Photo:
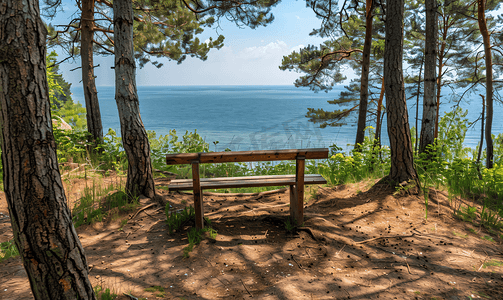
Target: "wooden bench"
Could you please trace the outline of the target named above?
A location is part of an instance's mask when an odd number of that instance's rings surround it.
[[[302,149],[280,150],[254,151],[215,152],[207,153],[193,153],[171,154],[166,154],[166,161],[168,165],[183,164],[192,164],[192,179],[176,179],[171,181],[169,185],[169,191],[186,190],[194,190],[194,205],[196,217],[196,228],[203,228],[203,189],[213,189],[247,187],[276,186],[290,186],[290,217],[294,224],[303,224],[303,211],[304,189],[304,184],[327,184],[326,180],[320,175],[308,174],[304,175],[305,163],[305,159],[321,159],[328,158],[328,148],[321,148],[319,149]],[[296,160],[296,175],[281,175],[238,177],[214,178],[199,178],[199,164],[204,163],[252,162],[263,161],[280,161],[283,160]]]

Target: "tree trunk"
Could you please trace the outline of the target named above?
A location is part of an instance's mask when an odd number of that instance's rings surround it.
[[[2,127],[1,141],[5,191],[15,242],[23,261],[35,299],[96,299],[87,276],[89,272],[84,251],[73,226],[71,214],[68,208],[58,166],[55,141],[53,136],[45,61],[46,49],[46,28],[40,17],[39,4],[37,0],[4,0],[0,9],[0,123]]]
[[[81,29],[81,54],[82,76],[84,95],[85,96],[87,124],[88,132],[93,136],[93,144],[95,145],[99,143],[103,140],[103,131],[100,111],[95,82],[93,60],[93,46],[94,24],[94,0],[82,0]]]
[[[481,123],[481,136],[480,143],[477,155],[476,163],[478,172],[479,179],[482,180],[482,174],[480,168],[480,160],[482,152],[484,140],[484,136],[485,108],[485,100],[483,95],[480,95],[482,99],[482,104]]]
[[[448,22],[450,17],[444,14],[442,17],[443,23],[443,30],[442,34],[443,40],[440,49],[437,54],[438,54],[438,72],[436,92],[437,93],[436,100],[436,110],[435,125],[434,138],[438,138],[439,111],[440,100],[441,96],[442,81],[443,73],[444,60],[446,53],[446,43],[447,35],[449,27]]]
[[[478,22],[480,31],[483,38],[485,54],[486,78],[486,121],[485,136],[487,145],[486,152],[486,168],[493,168],[493,151],[492,130],[493,108],[493,76],[492,55],[491,50],[490,35],[487,26],[485,15],[485,0],[478,0]]]
[[[382,105],[385,92],[384,78],[381,78],[382,82],[380,94],[377,105],[376,118],[376,129],[374,139],[374,145],[377,146],[381,147],[381,129],[382,121],[381,123]]]
[[[419,184],[413,161],[413,155],[406,102],[405,96],[402,64],[403,52],[403,26],[404,0],[388,0],[387,5],[385,31],[384,72],[388,133],[390,140],[391,162],[391,170],[388,178],[393,185],[405,184],[412,180]]]
[[[420,139],[419,150],[420,153],[424,153],[427,149],[427,145],[433,145],[435,137],[435,130],[436,110],[437,108],[435,96],[436,82],[436,72],[437,46],[436,47],[437,39],[437,5],[436,0],[425,0],[426,12],[426,24],[425,57],[424,88],[423,111]]]
[[[366,0],[366,28],[364,45],[363,52],[362,67],[361,80],[360,97],[359,112],[355,145],[355,149],[360,149],[360,145],[362,145],[364,141],[366,123],[368,100],[368,82],[370,62],[370,58],[372,38],[372,25],[373,17],[372,13],[373,9],[373,0]]]
[[[133,47],[133,13],[131,0],[117,0],[113,2],[114,22],[115,64],[116,99],[120,120],[123,144],[128,160],[128,172],[127,176],[126,189],[131,195],[136,196],[142,194],[147,197],[152,198],[155,196],[155,192],[150,155],[150,148],[146,131],[141,120],[139,109],[139,103],[136,86],[135,71],[135,65]]]
[[[420,68],[419,73],[417,89],[416,108],[415,127],[415,131],[416,137],[415,141],[414,150],[417,155],[418,152],[418,142],[419,138],[418,131],[418,113],[419,109],[420,89],[422,76],[422,72],[424,63],[424,55],[422,55]]]

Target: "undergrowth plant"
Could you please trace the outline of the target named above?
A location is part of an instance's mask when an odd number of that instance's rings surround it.
[[[291,223],[290,218],[287,218],[285,222],[284,221],[285,228],[287,231],[288,232],[293,232],[297,227],[296,222]]]
[[[53,133],[58,146],[57,151],[58,162],[61,163],[67,162],[84,163],[88,154],[87,150],[88,142],[91,136],[87,131],[63,130],[54,128]]]
[[[344,154],[340,152],[342,149],[334,144],[330,148],[330,159],[320,162],[313,167],[307,167],[313,174],[316,171],[326,179],[329,184],[336,185],[353,182],[357,182],[363,180],[383,177],[389,173],[390,163],[390,151],[388,146],[381,146],[373,139],[373,127],[367,127],[368,134],[365,136],[364,143],[360,145],[358,149],[354,149],[348,154]]]
[[[154,294],[155,297],[163,298],[165,295],[165,291],[163,287],[159,286],[151,286],[153,287],[145,288],[144,290],[145,292],[149,292]]]
[[[503,228],[503,165],[496,163],[492,169],[485,168],[476,158],[477,151],[464,147],[463,143],[466,135],[468,121],[466,117],[467,111],[458,108],[448,113],[439,121],[439,137],[433,146],[428,148],[426,152],[415,156],[416,168],[425,197],[428,200],[428,188],[446,189],[451,200],[462,197],[479,203],[481,209],[476,205],[471,206],[464,204],[457,205],[455,215],[462,220],[486,227],[499,230]],[[495,157],[499,160],[503,155],[503,135],[499,134],[495,141]]]
[[[194,207],[190,206],[186,207],[183,209],[179,211],[171,212],[170,210],[170,206],[169,201],[166,205],[165,209],[165,213],[167,218],[167,222],[169,231],[171,233],[175,230],[179,229],[181,227],[187,222],[195,219],[195,211]]]
[[[97,300],[113,300],[117,298],[119,296],[114,292],[112,291],[108,288],[102,289],[104,288],[100,285],[98,285],[94,287],[94,292],[97,298]]]
[[[170,210],[170,205],[168,201],[165,208],[165,213],[167,218],[168,228],[170,233],[181,228],[185,224],[189,222],[195,222],[195,209],[191,206],[185,207],[184,209],[172,212]],[[215,239],[217,235],[217,231],[211,227],[211,220],[208,218],[204,218],[205,224],[206,222],[206,227],[202,229],[198,229],[194,227],[190,228],[187,234],[189,245],[183,249],[183,255],[186,259],[189,257],[195,245],[199,244],[202,240],[205,233],[208,233],[210,239]]]
[[[217,231],[210,227],[208,226],[202,229],[198,229],[194,227],[190,229],[187,233],[189,243],[190,244],[183,249],[183,254],[184,258],[189,258],[192,251],[195,245],[197,245],[202,241],[204,233],[208,233],[211,239],[215,239],[217,235]]]
[[[10,240],[5,242],[0,243],[0,263],[7,259],[11,257],[15,257],[19,255],[19,252],[15,243],[14,240]]]
[[[73,215],[73,220],[75,228],[85,224],[89,225],[95,222],[102,222],[104,218],[109,218],[114,219],[119,217],[119,213],[135,210],[139,205],[139,201],[137,197],[132,197],[125,192],[122,186],[111,185],[103,187],[94,181],[90,187],[85,187],[83,197],[76,202],[72,211]]]

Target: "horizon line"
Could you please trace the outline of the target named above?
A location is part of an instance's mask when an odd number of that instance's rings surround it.
[[[156,87],[175,86],[296,86],[293,84],[256,84],[252,85],[242,84],[195,84],[191,85],[137,85],[137,87]],[[95,87],[113,87],[116,85],[98,85]]]

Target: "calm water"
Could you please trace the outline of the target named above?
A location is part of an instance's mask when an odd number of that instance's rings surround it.
[[[233,150],[274,149],[325,147],[335,144],[347,150],[351,148],[350,144],[354,143],[356,128],[356,119],[351,119],[345,126],[320,129],[304,117],[308,107],[332,110],[338,108],[326,102],[337,97],[341,88],[328,92],[313,93],[307,89],[300,89],[293,86],[169,86],[157,87],[146,86],[138,88],[141,116],[146,130],[155,130],[158,136],[167,134],[170,129],[175,129],[180,137],[187,131],[196,130],[210,145],[210,151],[221,151],[228,147]],[[98,95],[105,134],[110,127],[120,134],[120,124],[114,95],[115,87],[98,87]],[[480,96],[474,97],[470,104],[465,102],[460,106],[469,109],[468,119],[474,120],[479,117],[481,109]],[[502,106],[496,103],[493,127],[494,134],[503,132]],[[474,147],[480,138],[480,123],[468,132],[465,142],[467,146]],[[74,100],[84,104],[83,89],[80,87],[72,89]],[[410,122],[415,123],[415,100],[410,100],[409,105]],[[383,144],[388,144],[388,139],[385,124],[383,124]],[[448,110],[451,104],[444,104],[443,109]],[[445,94],[444,102],[453,94]],[[219,142],[215,147],[213,141]]]

